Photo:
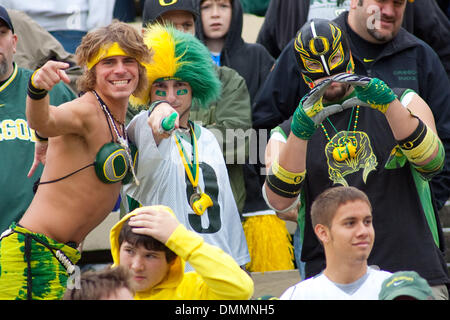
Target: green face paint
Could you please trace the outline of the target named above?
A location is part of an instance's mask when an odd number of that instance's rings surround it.
[[[181,96],[182,95],[186,95],[188,93],[188,89],[179,89],[181,90],[177,90],[177,95]]]
[[[160,90],[156,90],[155,93],[156,95],[162,97],[166,97],[166,93],[167,95],[166,91]]]

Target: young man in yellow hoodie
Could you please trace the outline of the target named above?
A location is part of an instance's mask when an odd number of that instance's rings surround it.
[[[136,209],[122,218],[110,231],[111,251],[114,263],[113,267],[120,265],[131,270],[133,283],[136,293],[134,298],[138,300],[204,300],[208,299],[221,300],[227,299],[238,300],[250,299],[253,293],[254,286],[252,280],[246,272],[239,267],[232,257],[219,248],[205,242],[201,236],[187,229],[177,221],[173,212],[168,206],[148,206]],[[187,260],[195,270],[184,274],[184,265]]]

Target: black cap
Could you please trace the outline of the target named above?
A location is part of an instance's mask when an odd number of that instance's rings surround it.
[[[179,10],[183,11],[187,11],[193,14],[195,21],[199,14],[196,5],[195,0],[147,0],[145,2],[142,17],[142,25],[146,27],[146,24],[155,22],[156,19],[166,12],[171,11]]]
[[[10,18],[8,13],[4,7],[2,6],[0,6],[0,19],[3,20],[7,27],[11,30],[12,30],[12,33],[14,33],[14,29]]]

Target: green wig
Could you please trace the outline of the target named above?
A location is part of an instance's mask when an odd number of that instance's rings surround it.
[[[144,36],[144,41],[148,48],[153,51],[152,62],[143,65],[146,67],[149,87],[145,95],[141,98],[133,96],[129,99],[132,106],[146,105],[150,104],[150,87],[156,80],[173,79],[184,81],[190,84],[192,91],[193,103],[203,107],[208,107],[210,103],[218,99],[221,92],[221,82],[218,77],[208,50],[195,36],[177,30],[171,26],[164,26],[157,23],[146,28]]]

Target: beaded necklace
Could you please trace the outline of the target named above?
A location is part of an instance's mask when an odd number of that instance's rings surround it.
[[[98,95],[94,89],[93,92],[101,106],[103,110],[107,115],[109,119],[113,126],[113,128],[116,134],[119,145],[124,149],[128,159],[132,175],[135,183],[139,186],[140,182],[137,178],[133,162],[131,155],[131,151],[128,142],[128,137],[126,129],[124,124],[116,120],[107,106],[103,100]],[[114,121],[115,120],[122,126],[123,137],[120,133]]]
[[[351,158],[355,158],[356,156],[357,143],[356,138],[356,129],[358,121],[359,115],[359,104],[356,108],[356,113],[355,111],[355,107],[352,108],[352,110],[344,140],[341,142],[336,143],[332,141],[324,125],[321,124],[322,131],[323,130],[326,137],[330,144],[334,147],[333,152],[333,158],[337,161],[342,161],[346,160],[350,157]],[[353,127],[353,139],[349,137],[350,129],[354,111],[355,112],[355,116]],[[327,120],[336,133],[336,134],[339,132],[327,116]]]

